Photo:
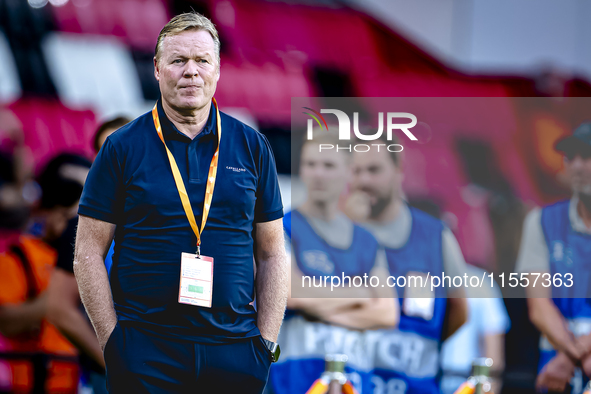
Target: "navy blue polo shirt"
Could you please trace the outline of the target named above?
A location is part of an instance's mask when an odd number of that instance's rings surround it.
[[[255,310],[250,303],[254,300],[253,233],[256,223],[279,219],[284,215],[278,183],[275,161],[268,141],[262,134],[220,111],[222,132],[217,176],[209,216],[202,236],[201,254],[214,257],[212,308],[206,308],[178,303],[181,252],[196,253],[196,238],[183,209],[164,146],[155,129],[152,116],[149,111],[109,136],[98,155],[88,175],[80,203],[79,214],[116,224],[115,245],[110,281],[116,313],[119,320],[133,322],[158,334],[205,343],[218,343],[258,335]],[[185,184],[197,222],[200,227],[209,166],[217,144],[217,134],[215,108],[212,104],[208,121],[201,133],[192,140],[178,131],[166,116],[159,101],[158,109],[163,135],[177,163]]]

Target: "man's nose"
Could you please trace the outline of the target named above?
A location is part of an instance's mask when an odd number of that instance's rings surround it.
[[[355,183],[358,187],[363,187],[368,185],[371,184],[371,177],[368,171],[359,170],[354,172],[353,178]]]
[[[326,178],[328,172],[321,166],[315,166],[315,167],[312,172],[313,176],[317,178]]]
[[[184,72],[184,77],[189,78],[190,78],[198,76],[198,70],[197,63],[193,60],[189,60],[186,64],[186,66]]]

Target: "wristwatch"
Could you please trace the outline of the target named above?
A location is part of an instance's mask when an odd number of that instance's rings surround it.
[[[266,339],[261,336],[261,338],[264,344],[269,351],[271,355],[272,362],[277,362],[279,358],[280,354],[280,347],[277,343],[270,341]]]

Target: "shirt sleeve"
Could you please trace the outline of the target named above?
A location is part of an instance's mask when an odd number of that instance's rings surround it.
[[[443,268],[446,276],[454,277],[455,276],[463,276],[467,269],[465,260],[458,242],[452,232],[449,228],[445,228],[442,232],[442,244],[443,264]]]
[[[255,222],[266,222],[278,219],[283,217],[283,206],[280,192],[275,160],[268,140],[261,134],[264,143],[261,147],[259,156],[258,171],[258,181],[256,193],[255,214]]]
[[[511,326],[510,321],[504,304],[500,294],[499,297],[491,298],[478,298],[479,310],[485,314],[478,320],[478,330],[484,335],[489,335],[506,334]]]
[[[541,209],[536,208],[527,215],[523,225],[522,239],[518,255],[516,266],[516,272],[524,273],[539,272],[548,272],[550,271],[548,250],[541,224]]]
[[[380,247],[377,252],[376,255],[374,266],[374,268],[378,268],[387,270],[388,272],[389,268],[387,258],[384,248]]]
[[[78,213],[82,215],[87,216],[110,223],[117,224],[117,218],[121,217],[123,202],[123,184],[121,166],[114,146],[109,137],[99,153],[90,170],[86,180],[80,201]]]

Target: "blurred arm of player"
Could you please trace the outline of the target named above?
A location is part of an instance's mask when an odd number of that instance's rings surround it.
[[[13,304],[5,303],[0,306],[0,333],[6,337],[10,337],[29,332],[39,328],[42,320],[46,313],[47,298],[45,293],[43,293],[32,300],[17,304]],[[11,279],[8,275],[2,275],[7,279]],[[2,288],[2,281],[0,281],[0,288]]]
[[[446,320],[447,324],[444,328],[443,340],[454,334],[468,319],[468,304],[466,298],[467,296],[464,288],[453,288],[448,291],[447,298]],[[445,275],[450,277],[457,276],[463,276],[466,271],[466,264],[460,247],[455,237],[450,229],[446,228],[442,231],[442,244],[443,264]]]
[[[256,240],[255,251],[256,273],[257,319],[257,325],[263,338],[276,342],[285,312],[287,298],[289,289],[288,285],[289,269],[284,244],[283,219],[279,219],[256,224]]]
[[[105,367],[104,358],[95,333],[80,309],[80,296],[76,279],[72,274],[57,267],[53,272],[48,291],[48,319],[68,340],[100,366],[103,370]]]
[[[22,196],[22,186],[26,179],[27,174],[32,174],[32,161],[24,162],[31,157],[29,148],[24,143],[24,134],[21,123],[11,111],[0,109],[0,145],[7,150],[12,150],[14,165],[14,174],[16,181],[16,185],[3,185],[3,202],[18,200],[17,196]],[[42,293],[35,298],[21,303],[13,303],[17,300],[5,299],[9,292],[0,292],[0,333],[7,337],[11,337],[38,329],[47,312],[47,292]],[[13,276],[4,272],[0,277],[0,289],[7,289],[15,285]]]
[[[290,297],[288,301],[288,308],[299,310],[322,321],[361,330],[370,328],[393,327],[397,325],[399,317],[399,311],[396,293],[394,289],[387,286],[374,288],[370,286],[353,287],[336,287],[331,291],[330,282],[327,282],[327,286],[304,288],[299,287],[303,276],[295,261],[295,257],[292,252],[291,258],[290,287]],[[379,278],[379,283],[385,284],[388,276],[388,272],[384,265],[385,259],[384,251],[379,251],[376,265],[368,275],[368,278],[375,276]],[[292,295],[292,283],[299,285]]]
[[[563,316],[551,299],[551,289],[541,286],[541,279],[534,288],[532,280],[526,292],[530,320],[559,352],[539,373],[536,384],[537,388],[544,388],[555,391],[563,391],[574,373],[576,360],[581,360],[585,353],[577,345],[573,335],[569,330]],[[550,272],[548,251],[541,224],[541,209],[534,209],[527,216],[524,223],[521,243],[515,271],[529,273],[538,273],[542,274]]]
[[[315,317],[319,317],[338,312],[360,305],[363,300],[372,297],[370,289],[363,287],[358,287],[344,288],[336,287],[331,291],[330,281],[327,281],[327,286],[315,287],[313,286],[305,288],[301,286],[303,274],[297,265],[294,254],[292,252],[290,261],[289,296],[287,306],[291,309],[295,309],[303,311]]]
[[[370,289],[373,298],[363,299],[361,304],[357,307],[352,307],[340,312],[327,315],[323,320],[330,323],[354,329],[361,330],[396,327],[399,321],[400,314],[398,297],[395,288],[386,286],[382,287],[380,286],[375,288],[371,287]],[[378,264],[372,270],[369,275],[374,276],[379,278],[379,283],[384,284],[389,276],[387,266]],[[385,262],[385,254],[383,258]]]
[[[76,239],[74,262],[74,271],[77,282],[81,300],[94,327],[100,347],[102,350],[117,323],[117,318],[114,308],[108,276],[105,265],[105,259],[117,225],[80,215]]]

